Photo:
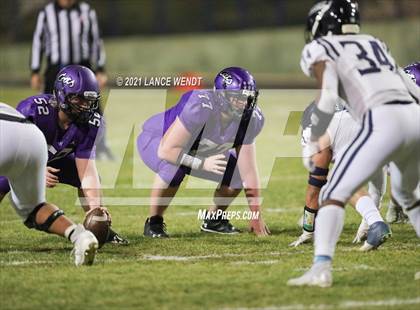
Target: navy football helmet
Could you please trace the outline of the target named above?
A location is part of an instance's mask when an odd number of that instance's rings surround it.
[[[360,30],[360,17],[358,7],[358,3],[354,0],[330,0],[326,1],[322,1],[314,5],[309,12],[307,19],[305,34],[305,39],[307,43],[319,37],[331,34],[357,34]]]
[[[219,99],[219,102],[223,111],[233,116],[233,118],[238,119],[244,118],[246,119],[251,117],[253,110],[257,104],[258,90],[253,76],[246,70],[239,67],[229,67],[220,71],[215,78],[214,85],[215,92]],[[244,107],[239,107],[232,103],[237,100],[240,101],[245,101],[246,103]]]

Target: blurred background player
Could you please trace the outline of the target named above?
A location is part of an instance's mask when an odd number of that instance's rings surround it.
[[[88,68],[77,65],[69,65],[58,73],[54,88],[54,94],[45,94],[33,96],[23,100],[16,109],[25,116],[27,120],[33,123],[42,131],[48,144],[48,162],[46,166],[46,187],[53,188],[59,183],[67,184],[77,188],[83,209],[87,212],[92,209],[102,206],[100,186],[100,182],[95,162],[95,140],[100,133],[102,117],[99,113],[95,112],[100,98],[100,93],[97,81],[93,72]],[[10,189],[7,177],[0,177],[0,201]],[[110,229],[108,242],[123,244],[128,244],[126,240]]]
[[[11,203],[16,212],[21,218],[27,227],[54,234],[68,238],[74,245],[75,265],[89,265],[93,263],[98,246],[98,242],[94,235],[80,224],[76,225],[64,215],[64,212],[54,205],[46,202],[45,195],[45,168],[47,161],[47,147],[45,139],[41,131],[21,114],[6,104],[0,102],[0,174],[7,176],[11,189]]]
[[[333,116],[335,107],[340,95],[346,98],[346,106],[351,114],[362,126],[356,137],[340,157],[333,169],[331,177],[322,189],[320,196],[320,208],[315,229],[315,245],[314,262],[310,270],[300,277],[288,281],[288,285],[300,286],[309,285],[327,287],[332,285],[332,260],[337,242],[342,231],[344,220],[344,207],[354,192],[385,164],[390,162],[391,172],[391,186],[394,196],[406,211],[415,230],[420,238],[420,203],[414,193],[419,184],[420,176],[420,157],[411,155],[420,153],[420,93],[418,87],[396,64],[383,42],[369,35],[360,34],[358,5],[355,1],[336,0],[320,2],[311,9],[308,16],[307,31],[307,44],[302,53],[301,68],[306,75],[316,77],[320,93],[311,118],[312,123],[310,145],[315,154],[319,148],[319,139],[325,132]],[[304,158],[304,165],[311,171],[311,158]],[[394,191],[401,195],[397,198]]]
[[[31,87],[37,91],[41,90],[42,81],[40,73],[43,55],[45,55],[47,62],[44,74],[44,93],[49,94],[53,92],[55,79],[58,72],[65,66],[72,64],[79,64],[94,70],[101,90],[105,87],[107,80],[107,76],[105,73],[105,50],[100,34],[96,12],[90,5],[83,1],[71,0],[56,0],[48,3],[39,11],[33,36],[30,60],[31,80]],[[114,158],[105,142],[105,135],[102,139],[98,140],[97,147],[98,156],[102,153],[110,159]],[[99,106],[97,110],[101,110]]]
[[[327,182],[330,163],[334,163],[337,160],[360,129],[360,125],[354,120],[342,104],[337,104],[335,113],[326,131],[320,140],[320,151],[312,156],[312,161],[314,166],[313,170],[309,174],[303,218],[302,229],[302,233],[297,240],[290,244],[290,246],[299,246],[300,244],[312,241],[318,207],[319,193],[321,189]],[[367,240],[361,248],[364,251],[375,249],[381,245],[391,234],[389,227],[384,222],[379,210],[380,202],[385,191],[386,181],[385,169],[378,171],[369,183],[369,194],[365,189],[360,189],[350,198],[350,203],[363,218],[353,242],[358,243]],[[303,154],[307,156],[308,143],[311,136],[311,116],[316,104],[312,102],[304,112],[301,123],[303,128],[302,135],[302,140]],[[382,229],[377,229],[378,225]]]
[[[149,168],[157,173],[151,194],[150,216],[145,223],[144,235],[151,237],[167,237],[162,215],[175,195],[186,174],[218,182],[219,185],[214,194],[215,207],[208,210],[213,213],[217,209],[225,210],[243,188],[251,210],[259,213],[258,219],[250,220],[250,229],[258,235],[268,235],[269,231],[262,218],[260,204],[259,176],[256,163],[255,145],[254,141],[264,125],[264,118],[261,111],[257,106],[258,90],[254,79],[248,71],[238,67],[230,67],[221,71],[215,78],[214,90],[199,90],[186,92],[175,106],[164,112],[153,116],[143,124],[143,131],[138,138],[137,145],[140,156]],[[234,234],[240,232],[226,219],[220,217],[213,219],[206,219],[201,227],[201,231],[223,234]]]
[[[395,198],[391,194],[391,198],[389,203],[386,215],[386,220],[391,223],[397,223],[399,222],[404,223],[408,221],[408,218],[403,209],[399,204]],[[416,62],[409,65],[404,68],[405,73],[420,87],[420,62]]]

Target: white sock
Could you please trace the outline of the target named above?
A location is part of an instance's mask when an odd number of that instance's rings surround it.
[[[383,219],[373,200],[370,196],[361,196],[363,197],[359,198],[357,202],[355,207],[358,212],[365,220],[370,227],[374,222],[382,221],[383,223]]]
[[[328,205],[321,208],[318,212],[316,220],[314,240],[315,250],[315,256],[327,256],[332,258],[334,254],[336,244],[343,228],[345,212],[344,208],[334,205]]]
[[[409,218],[411,223],[413,226],[416,232],[418,237],[420,238],[420,207],[417,207],[409,211],[405,211],[405,212]]]
[[[73,224],[66,229],[64,233],[65,237],[71,241],[73,244],[77,239],[78,237],[81,232],[85,231],[85,229],[82,224],[75,225],[77,224]]]

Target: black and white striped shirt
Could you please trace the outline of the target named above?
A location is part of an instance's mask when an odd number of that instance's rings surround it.
[[[100,36],[96,13],[94,9],[84,2],[76,2],[70,9],[63,9],[55,1],[49,3],[39,12],[35,29],[33,39],[30,63],[31,71],[35,73],[39,72],[41,65],[43,53],[46,56],[48,65],[89,64],[98,71],[103,71],[105,63],[105,52],[102,40]]]

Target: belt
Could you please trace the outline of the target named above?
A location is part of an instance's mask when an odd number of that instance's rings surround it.
[[[24,123],[28,123],[32,124],[33,123],[29,120],[25,118],[20,117],[7,114],[0,114],[0,120],[2,120],[14,122]]]
[[[393,100],[395,101],[390,101],[383,104],[386,105],[397,105],[395,104],[405,105],[415,103],[412,101],[405,101]]]

